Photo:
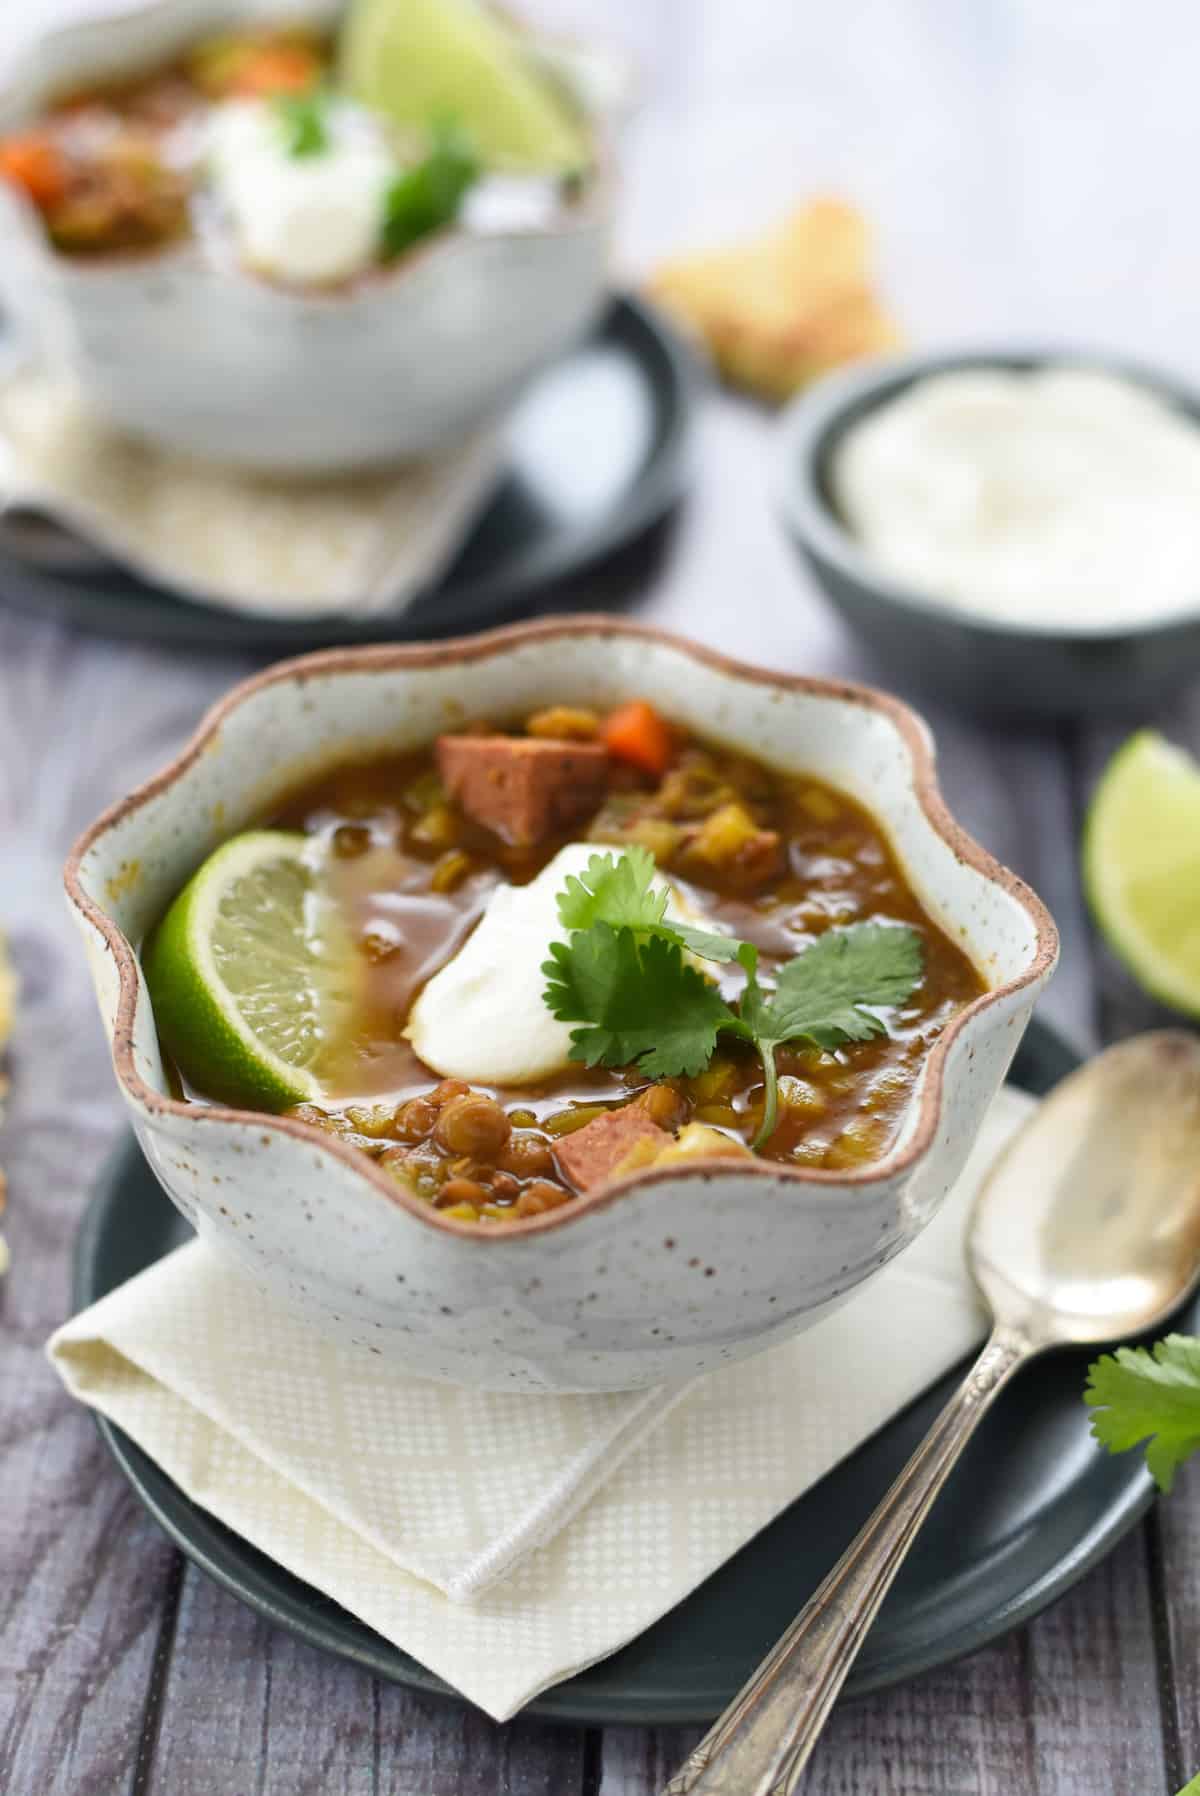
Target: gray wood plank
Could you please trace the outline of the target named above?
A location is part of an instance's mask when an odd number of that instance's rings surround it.
[[[1168,1719],[1168,1748],[1175,1761],[1170,1767],[1173,1790],[1200,1770],[1200,1598],[1194,1574],[1200,1552],[1200,1463],[1183,1470],[1170,1498],[1161,1501],[1149,1525],[1153,1592],[1159,1634],[1162,1699]],[[1145,994],[1112,952],[1093,935],[1100,1023],[1106,1041],[1149,1028],[1181,1026],[1181,1019]],[[1080,733],[1077,760],[1077,789],[1080,808],[1090,796],[1106,762],[1128,733],[1128,725],[1108,722]],[[1200,755],[1200,690],[1187,695],[1156,720],[1164,736]]]
[[[1139,1530],[1079,1587],[1023,1631],[953,1667],[836,1709],[802,1787],[808,1796],[1012,1796],[1166,1796],[1157,1668],[1145,1554]],[[600,1796],[654,1796],[696,1735],[612,1729],[606,1736]]]
[[[87,1415],[69,1402],[42,1357],[45,1338],[68,1311],[71,1242],[86,1200],[88,1182],[121,1121],[82,955],[60,898],[59,865],[74,833],[100,806],[151,767],[191,723],[220,674],[192,678],[143,653],[123,658],[45,627],[0,616],[0,920],[9,934],[24,988],[11,1060],[12,1092],[0,1153],[10,1184],[5,1230],[14,1264],[0,1287],[0,1439],[4,1492],[0,1520],[0,1788],[17,1796],[123,1792],[135,1772],[147,1692],[175,1555],[119,1479]]]
[[[463,1705],[428,1702],[296,1640],[258,1617],[198,1572],[188,1568],[162,1691],[156,1745],[144,1796],[348,1796],[575,1796],[581,1791],[585,1748],[583,1732],[520,1721],[502,1729]]]

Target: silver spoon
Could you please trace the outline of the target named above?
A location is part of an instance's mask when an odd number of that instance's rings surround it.
[[[1157,1328],[1200,1282],[1200,1039],[1177,1030],[1136,1037],[1107,1051],[1061,1083],[1001,1154],[978,1195],[966,1238],[969,1268],[994,1317],[993,1331],[976,1363],[867,1523],[791,1626],[664,1790],[665,1796],[791,1796],[873,1620],[933,1503],[984,1413],[1015,1372],[1037,1354],[1062,1345],[1099,1345]]]

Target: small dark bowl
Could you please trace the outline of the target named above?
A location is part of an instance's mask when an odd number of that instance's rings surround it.
[[[853,424],[928,376],[959,369],[991,368],[1023,370],[1062,365],[1096,367],[1126,377],[1156,393],[1200,425],[1200,395],[1173,378],[1122,358],[1062,350],[983,350],[918,354],[876,363],[821,382],[789,406],[778,426],[777,492],[784,525],[825,594],[895,682],[952,699],[973,711],[1047,717],[1104,713],[1145,715],[1200,673],[1200,592],[1193,614],[1159,623],[1068,631],[1010,624],[940,603],[881,570],[837,515],[828,480],[834,447]]]

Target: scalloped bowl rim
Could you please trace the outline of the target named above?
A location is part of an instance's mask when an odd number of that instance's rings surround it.
[[[377,1193],[434,1230],[493,1247],[562,1228],[638,1189],[729,1174],[731,1165],[744,1177],[843,1192],[879,1185],[916,1165],[932,1147],[943,1112],[943,1071],[949,1049],[960,1034],[993,1007],[1048,976],[1058,957],[1058,931],[1045,905],[1026,884],[979,845],[952,816],[939,789],[932,738],[917,713],[899,699],[866,685],[812,676],[773,673],[657,628],[586,614],[575,619],[536,621],[436,643],[333,649],[285,660],[239,683],[209,709],[187,744],[162,770],[109,808],[76,840],[64,868],[64,884],[69,903],[103,939],[118,971],[119,989],[112,1035],[112,1060],[119,1085],[148,1114],[199,1124],[252,1126],[298,1140],[347,1165]],[[207,750],[228,717],[269,687],[341,672],[386,672],[482,659],[531,643],[600,635],[660,644],[740,681],[861,706],[882,715],[897,730],[910,756],[914,794],[926,819],[955,855],[1012,898],[1027,913],[1036,947],[1024,972],[987,990],[952,1018],[928,1052],[918,1096],[919,1115],[903,1143],[864,1169],[838,1171],[794,1166],[758,1158],[698,1157],[681,1164],[629,1174],[548,1213],[491,1230],[446,1216],[398,1186],[357,1149],[300,1120],[263,1112],[187,1103],[156,1091],[136,1070],[132,1049],[133,1022],[140,995],[137,951],[119,926],[83,888],[80,863],[110,829],[171,788]]]
[[[1121,376],[1163,399],[1200,430],[1200,388],[1135,356],[1101,348],[1016,342],[1005,345],[968,345],[873,358],[863,364],[824,377],[791,401],[777,421],[773,476],[776,506],[786,526],[804,548],[811,546],[846,577],[895,608],[995,636],[1043,642],[1098,642],[1155,637],[1193,630],[1200,621],[1200,592],[1192,611],[1131,623],[1069,625],[1028,619],[1013,621],[961,604],[940,601],[880,567],[838,518],[818,479],[818,465],[845,429],[845,412],[856,406],[865,418],[925,379],[962,369],[1083,368]]]

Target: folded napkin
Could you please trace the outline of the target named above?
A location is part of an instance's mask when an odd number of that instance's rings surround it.
[[[245,612],[299,617],[334,612],[353,618],[400,610],[443,573],[496,485],[502,457],[502,434],[490,426],[443,455],[389,470],[320,478],[274,479],[228,469],[138,443],[95,419],[68,384],[28,363],[0,379],[0,511],[30,509],[48,514],[149,581],[181,595]]]
[[[857,1298],[806,1334],[685,1386],[627,1395],[543,1396],[471,1392],[390,1372],[381,1361],[318,1340],[262,1299],[196,1241],[178,1250],[58,1329],[49,1356],[71,1393],[115,1421],[198,1503],[287,1569],[322,1591],[502,1721],[547,1687],[611,1653],[664,1615],[777,1514],[977,1344],[985,1322],[964,1268],[964,1221],[984,1170],[1034,1103],[1009,1088],[996,1101],[961,1181],[920,1239]]]

